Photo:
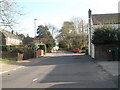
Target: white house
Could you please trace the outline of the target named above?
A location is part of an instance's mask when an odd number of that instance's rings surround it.
[[[57,52],[55,51],[59,50],[59,46],[56,46],[52,48],[51,52]]]
[[[102,26],[105,25],[110,26],[108,25],[118,28],[120,24],[120,18],[118,18],[118,14],[120,13],[103,14],[92,14],[92,12],[89,8],[88,15],[88,20],[89,18],[88,23],[89,21],[88,26],[88,33],[89,31],[88,38],[88,54],[93,58],[95,58],[95,48],[93,43],[92,42],[92,36],[94,31],[94,27]]]

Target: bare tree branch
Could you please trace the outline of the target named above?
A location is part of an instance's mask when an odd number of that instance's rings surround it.
[[[17,7],[17,2],[16,4],[15,0],[4,0],[0,1],[0,26],[7,27],[8,27],[13,30],[13,26],[15,26],[16,25],[18,20],[16,19],[20,18],[18,17],[22,15],[19,9],[19,7]]]

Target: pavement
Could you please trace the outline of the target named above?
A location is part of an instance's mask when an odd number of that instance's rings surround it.
[[[0,74],[1,74],[11,71],[19,69],[31,64],[39,62],[39,61],[44,59],[47,58],[52,57],[50,56],[55,56],[55,54],[53,54],[49,53],[44,57],[41,57],[41,59],[37,58],[39,59],[36,58],[35,60],[35,58],[27,60],[20,61],[7,63],[0,61],[0,67],[1,65],[0,70]],[[109,74],[113,76],[118,76],[118,63],[120,62],[116,61],[95,61],[96,64],[98,64],[98,66]],[[58,55],[60,54],[56,54],[57,55]]]
[[[119,70],[118,72],[119,68],[118,70],[119,66],[118,68],[119,61],[97,61],[96,63],[105,71],[111,75],[114,76],[119,76]]]
[[[46,56],[38,58],[34,58],[26,60],[19,61],[13,62],[6,62],[0,61],[0,74],[6,73],[12,71],[22,68],[29,65],[37,63],[41,60],[43,60],[50,57],[55,56],[55,53],[54,55],[51,53],[47,53]]]

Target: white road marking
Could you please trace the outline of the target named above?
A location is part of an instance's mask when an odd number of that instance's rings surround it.
[[[38,79],[39,78],[35,78],[34,80],[33,78],[33,82],[37,81]]]
[[[2,72],[0,72],[0,74],[6,73],[12,71],[14,71],[23,67],[25,66],[20,66],[20,67],[10,70]]]

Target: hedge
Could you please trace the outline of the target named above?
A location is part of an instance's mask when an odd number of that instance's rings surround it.
[[[33,47],[29,45],[3,45],[2,47],[2,51],[4,51],[16,53],[25,53],[23,52],[27,49],[31,49],[29,48],[33,49]]]
[[[120,42],[120,31],[119,27],[118,29],[111,26],[107,27],[109,26],[105,26],[101,27],[95,28],[95,30],[93,34],[92,41],[93,44],[107,44],[111,43]]]

